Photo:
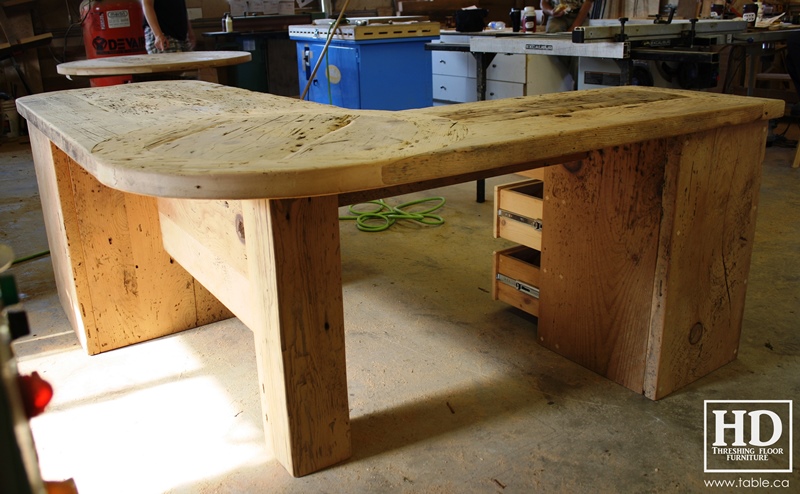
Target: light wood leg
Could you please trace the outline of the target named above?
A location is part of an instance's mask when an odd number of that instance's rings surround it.
[[[89,354],[95,354],[170,334],[233,316],[165,252],[162,244],[155,198],[128,194],[105,187],[32,126],[29,131],[59,298],[80,341]]]
[[[211,82],[229,86],[228,76],[230,67],[226,66],[221,67],[205,67],[198,69],[198,79],[202,81]]]
[[[767,126],[761,123],[596,151],[588,159],[562,167],[549,167],[545,172],[545,189],[539,336],[541,344],[651,399],[659,399],[735,359],[740,335],[750,258],[754,240],[756,209]]]
[[[642,391],[650,312],[661,207],[661,188],[667,142],[652,141],[645,143],[593,152],[587,159],[545,169],[542,244],[542,270],[538,333],[540,344],[610,379],[638,392]]]
[[[725,128],[696,135],[680,142],[680,158],[665,173],[664,208],[655,279],[644,391],[649,398],[658,399],[704,376],[737,357],[752,253],[754,244],[758,201],[767,130],[766,122],[754,124]]]
[[[798,143],[794,157],[793,162],[791,166],[793,168],[800,168],[800,143]]]
[[[344,328],[337,196],[315,198],[243,201],[244,231],[253,301],[252,318],[265,432],[277,458],[292,475],[299,476],[311,473],[348,458],[351,453],[349,416],[345,362]]]

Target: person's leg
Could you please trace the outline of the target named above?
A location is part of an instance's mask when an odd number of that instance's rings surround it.
[[[786,69],[792,80],[799,97],[800,97],[800,33],[788,33],[786,40],[787,46]],[[791,106],[791,115],[800,116],[800,103]]]
[[[153,32],[149,26],[144,27],[145,41],[145,47],[148,54],[156,53],[159,51],[155,46],[155,36]]]
[[[181,48],[177,51],[186,52],[193,51],[193,47],[191,42],[188,39],[181,42],[180,41],[179,48]]]
[[[191,44],[188,40],[180,41],[170,36],[166,36],[167,45],[164,50],[157,49],[155,45],[155,36],[149,26],[147,26],[144,31],[145,35],[145,46],[148,54],[159,53],[168,53],[188,51],[192,51]]]

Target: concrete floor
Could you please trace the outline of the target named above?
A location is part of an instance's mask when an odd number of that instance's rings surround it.
[[[487,492],[706,492],[705,480],[741,478],[747,475],[703,473],[703,399],[797,399],[800,395],[800,170],[788,168],[794,149],[768,148],[739,359],[661,401],[653,402],[538,346],[534,320],[490,297],[491,252],[509,244],[491,237],[492,203],[475,204],[473,183],[415,195],[447,197],[442,227],[397,226],[381,234],[358,233],[350,222],[341,224],[348,376],[354,456],[346,462],[300,479],[292,478],[273,458],[262,434],[252,335],[236,318],[91,358],[81,350],[57,301],[49,257],[13,266],[34,335],[14,343],[22,372],[37,371],[55,387],[55,395],[46,412],[30,421],[45,479],[74,478],[82,494],[134,493]],[[0,242],[10,244],[19,257],[47,249],[30,150],[25,141],[0,145]],[[798,492],[800,478],[796,465],[793,473],[750,476],[792,483],[788,491]],[[510,181],[507,177],[489,181],[489,185]]]

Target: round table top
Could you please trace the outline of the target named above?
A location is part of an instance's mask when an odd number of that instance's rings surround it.
[[[250,52],[240,51],[194,51],[186,52],[130,55],[122,56],[98,58],[62,63],[57,65],[57,72],[62,75],[87,76],[93,77],[135,74],[147,74],[165,72],[185,71],[234,65],[247,62],[252,58]]]

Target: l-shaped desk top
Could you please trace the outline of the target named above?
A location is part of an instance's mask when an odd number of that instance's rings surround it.
[[[783,114],[783,101],[698,92],[629,86],[391,112],[345,109],[196,81],[169,81],[48,93],[17,99],[19,112],[102,183],[122,191],[152,196],[215,199],[288,198],[339,194],[483,172],[526,163],[628,143],[692,133],[725,125],[733,125],[774,118]]]
[[[654,400],[662,397],[736,359],[752,248],[767,120],[783,114],[783,101],[642,87],[618,87],[394,112],[349,110],[205,83],[184,81],[135,84],[43,94],[17,99],[18,110],[29,122],[32,148],[60,300],[83,346],[93,355],[236,315],[253,331],[265,430],[276,457],[293,476],[305,475],[349,458],[351,452],[338,213],[338,205],[352,197],[471,180],[560,163],[545,169],[538,339],[542,345]]]

